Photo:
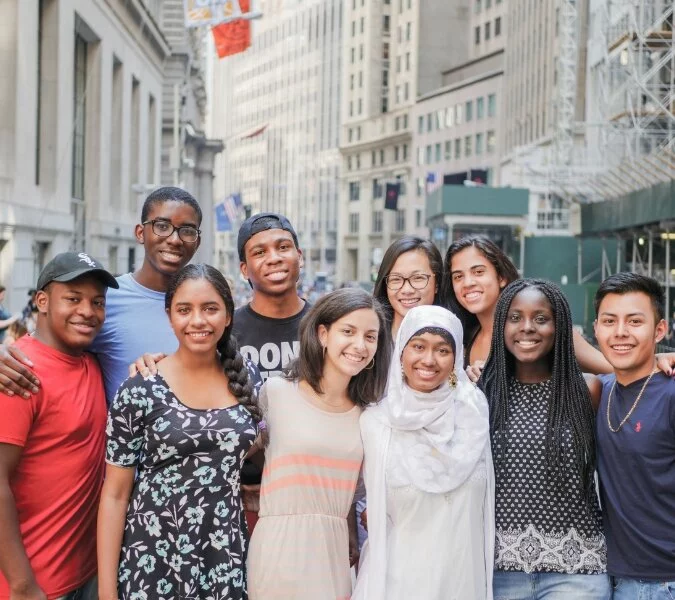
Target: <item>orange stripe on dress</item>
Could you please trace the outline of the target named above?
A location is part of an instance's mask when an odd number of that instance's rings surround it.
[[[353,492],[356,485],[356,480],[344,480],[314,475],[299,474],[282,477],[272,482],[264,484],[261,489],[261,496],[282,489],[299,486],[316,487],[334,490],[340,490]]]
[[[351,471],[359,471],[361,466],[362,461],[358,460],[336,459],[307,454],[293,454],[279,457],[265,464],[265,470],[270,470],[275,468],[298,465],[307,466],[315,466],[327,468]]]

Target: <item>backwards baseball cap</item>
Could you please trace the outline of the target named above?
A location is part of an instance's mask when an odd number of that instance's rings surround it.
[[[85,275],[90,275],[96,278],[108,287],[119,288],[119,285],[114,277],[98,262],[85,253],[65,252],[58,255],[45,266],[39,276],[37,284],[37,289],[42,290],[50,283],[54,281],[59,282],[69,282]]]
[[[289,221],[285,216],[275,213],[266,212],[264,213],[259,213],[250,217],[243,222],[239,230],[237,244],[240,261],[244,262],[245,259],[244,248],[249,239],[256,234],[262,231],[273,229],[281,229],[287,231],[291,234],[296,247],[296,249],[299,245],[296,233]]]

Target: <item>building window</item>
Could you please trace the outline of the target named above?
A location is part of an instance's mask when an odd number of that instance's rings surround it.
[[[386,96],[382,98],[381,107],[381,112],[383,113],[387,113],[388,111],[388,99]]]
[[[476,101],[476,115],[477,119],[482,119],[484,116],[484,99],[483,97],[479,97]]]
[[[373,211],[372,216],[372,233],[382,233],[383,216],[382,211]]]
[[[405,56],[406,67],[406,71],[410,71],[411,60],[411,56],[410,52],[407,52]]]
[[[385,164],[385,151],[384,149],[380,149],[380,164],[383,165]]]
[[[431,145],[427,145],[425,151],[425,160],[426,164],[432,164],[432,154],[433,150]]]
[[[376,166],[376,152],[373,150],[371,154],[371,162],[372,166]]]
[[[407,129],[408,127],[408,115],[407,113],[403,115],[403,129]]]
[[[349,216],[349,234],[358,234],[359,230],[359,213],[351,213]]]
[[[420,208],[416,209],[416,227],[418,227],[418,228],[422,226],[422,209],[418,209]]]
[[[404,85],[404,101],[408,101],[409,99],[409,82],[405,82]]]
[[[489,130],[486,137],[487,153],[490,154],[494,153],[496,146],[496,136],[494,130]]]
[[[357,22],[353,21],[351,23],[351,33],[352,37],[354,37],[356,33],[356,23]]]
[[[399,158],[399,146],[395,146],[394,149],[394,161],[397,162],[398,162]]]
[[[451,128],[453,126],[454,120],[454,108],[449,106],[446,110],[445,120],[446,126],[447,128]]]
[[[362,88],[363,82],[363,72],[361,71],[359,71],[359,78],[358,76],[359,82],[359,88]]]
[[[490,8],[491,8],[492,2],[492,0],[485,0],[485,6],[486,10]]]
[[[488,105],[487,109],[488,117],[492,117],[496,116],[496,94],[492,94],[488,95]]]
[[[358,115],[361,115],[362,111],[362,100],[360,97],[358,100],[358,112],[357,110]]]
[[[470,157],[472,153],[472,137],[470,136],[465,136],[464,141],[464,147],[465,157]]]
[[[74,93],[73,97],[74,111],[71,192],[73,198],[83,200],[84,196],[85,150],[86,81],[87,77],[87,54],[88,46],[86,40],[77,33],[75,39],[74,66]]]
[[[364,48],[363,44],[360,44],[359,49],[359,59],[362,60],[363,60],[364,56]]]
[[[417,197],[421,197],[423,195],[424,189],[424,179],[420,177],[419,176],[416,180],[416,189]]]
[[[458,138],[454,140],[455,159],[460,159],[461,157],[461,140],[462,139]]]
[[[462,113],[462,104],[458,103],[455,107],[455,122],[457,125],[461,125],[463,120]]]
[[[465,121],[468,122],[472,120],[473,114],[473,102],[468,100],[465,104]]]
[[[349,128],[348,131],[348,142],[351,143],[352,141],[352,137],[353,133],[352,132],[352,128]]]
[[[376,178],[375,177],[372,181],[372,195],[373,199],[377,199],[382,197],[383,195],[383,186],[380,181]]]
[[[395,225],[396,231],[400,232],[405,231],[406,215],[404,210],[396,210],[396,220]]]
[[[424,148],[421,146],[418,147],[417,158],[417,164],[421,166],[425,164],[424,161]]]
[[[361,17],[360,22],[360,33],[362,34],[364,33],[365,25],[365,18],[363,17]]]
[[[418,133],[421,134],[424,132],[424,117],[425,116],[421,115],[419,116],[418,117]]]
[[[397,56],[396,59],[396,72],[399,73],[400,73],[401,69],[401,56]]]
[[[474,39],[475,45],[479,45],[480,43],[480,27],[478,26],[476,26],[474,30]],[[352,62],[353,64],[353,59]]]
[[[446,141],[444,145],[444,159],[449,162],[452,158],[452,148],[451,141]]]
[[[433,131],[433,113],[428,113],[427,116],[427,132],[429,132]]]
[[[350,77],[350,90],[354,90],[354,84],[355,78],[354,74],[351,74]]]
[[[349,182],[349,191],[350,201],[358,201],[360,198],[360,184],[357,180],[357,182]]]
[[[489,21],[485,23],[485,33],[484,38],[486,41],[490,39],[491,35],[491,24]]]
[[[482,8],[482,4],[481,0],[474,0],[474,12],[475,14],[479,14],[481,12]]]
[[[495,37],[500,36],[501,32],[501,17],[497,17],[495,20],[495,24],[494,31]]]
[[[477,135],[476,133],[475,148],[475,152],[477,156],[482,155],[483,151],[483,137],[484,137],[482,133],[478,133]]]
[[[409,21],[406,25],[406,41],[411,41],[412,33],[412,23],[410,22]]]
[[[441,143],[436,143],[435,146],[435,162],[440,162],[442,154],[441,149],[442,148]]]
[[[355,49],[356,48],[352,47],[350,53],[350,58],[351,64],[354,64],[355,62]]]
[[[388,15],[384,15],[383,18],[383,34],[385,35],[389,35],[390,33],[390,16]]]
[[[388,42],[384,42],[383,45],[383,53],[382,51],[383,60],[388,60],[389,58],[389,53],[390,47]]]
[[[408,156],[408,146],[409,145],[405,144],[403,146],[403,160],[407,160]]]

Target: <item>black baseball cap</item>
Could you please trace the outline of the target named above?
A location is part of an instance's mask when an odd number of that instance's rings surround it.
[[[245,262],[244,248],[248,240],[254,235],[262,231],[273,229],[281,229],[287,231],[291,234],[296,247],[299,247],[297,235],[294,229],[286,217],[276,213],[267,212],[263,213],[259,213],[250,217],[243,222],[239,229],[237,242],[240,261]]]
[[[68,282],[85,275],[90,275],[95,277],[108,287],[120,288],[114,276],[107,271],[100,263],[83,252],[78,253],[74,252],[65,252],[58,255],[45,266],[39,276],[37,284],[37,289],[42,290],[50,283],[54,281],[59,282]]]

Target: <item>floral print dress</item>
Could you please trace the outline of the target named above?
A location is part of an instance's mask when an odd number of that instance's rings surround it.
[[[137,466],[137,476],[128,509],[120,560],[118,579],[118,596],[120,600],[165,600],[173,599],[246,600],[246,534],[240,494],[240,470],[245,456],[257,436],[256,425],[247,409],[240,405],[219,409],[202,410],[190,408],[179,401],[160,374],[144,379],[139,373],[121,385],[110,408],[107,425],[107,463],[123,467]]]

